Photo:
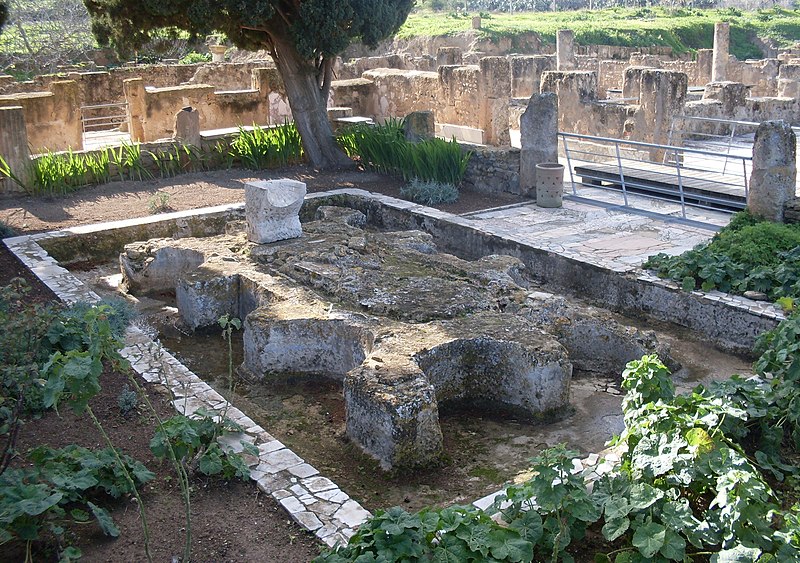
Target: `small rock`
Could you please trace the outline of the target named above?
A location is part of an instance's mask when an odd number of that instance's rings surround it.
[[[746,298],[756,301],[768,301],[769,297],[765,293],[756,291],[747,291],[742,295]]]

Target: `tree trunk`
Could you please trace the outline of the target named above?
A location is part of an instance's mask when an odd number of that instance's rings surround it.
[[[337,168],[354,166],[353,161],[348,158],[336,143],[327,114],[327,100],[323,98],[314,66],[301,57],[289,40],[283,40],[273,37],[277,57],[276,64],[284,82],[294,121],[300,134],[306,156],[314,168]]]

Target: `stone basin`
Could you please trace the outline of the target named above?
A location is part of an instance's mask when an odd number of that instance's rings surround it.
[[[244,361],[241,372],[268,385],[272,372],[319,374],[343,382],[348,436],[385,468],[411,468],[436,463],[443,452],[438,406],[445,403],[467,403],[488,413],[501,408],[533,423],[569,414],[569,391],[574,365],[583,371],[620,372],[625,362],[649,352],[669,356],[652,333],[620,324],[607,311],[573,305],[563,298],[528,288],[522,262],[510,256],[487,256],[471,262],[438,251],[430,235],[419,231],[378,232],[366,229],[365,215],[351,209],[323,206],[316,211],[316,220],[304,224],[302,237],[268,244],[250,243],[241,224],[231,224],[226,235],[199,239],[158,239],[127,245],[120,259],[124,276],[142,290],[175,287],[177,305],[186,324],[193,329],[214,325],[223,313],[244,319]],[[166,264],[175,264],[173,272],[165,272]],[[158,275],[146,274],[157,265]]]

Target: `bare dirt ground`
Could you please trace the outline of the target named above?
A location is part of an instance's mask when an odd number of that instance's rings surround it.
[[[289,178],[305,182],[310,193],[346,188],[356,188],[400,198],[403,181],[390,176],[354,170],[320,172],[306,166],[294,166],[289,168],[261,171],[239,170],[226,170],[192,173],[171,178],[142,181],[113,182],[83,189],[67,196],[54,198],[18,197],[0,199],[0,219],[20,233],[29,233],[151,215],[160,203],[165,203],[168,208],[161,211],[177,211],[240,202],[244,201],[244,183],[253,180]],[[487,196],[463,191],[459,201],[453,204],[436,206],[442,210],[457,214],[524,201],[513,196]]]

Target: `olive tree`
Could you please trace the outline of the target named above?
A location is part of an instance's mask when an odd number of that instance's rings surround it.
[[[166,28],[184,30],[195,35],[205,35],[215,32],[223,32],[235,46],[246,49],[267,49],[271,54],[283,79],[294,119],[303,141],[304,150],[312,165],[319,167],[336,167],[349,162],[334,141],[326,110],[335,57],[353,41],[359,40],[372,48],[381,40],[394,34],[404,22],[415,0],[83,0],[92,18],[92,31],[102,45],[110,44],[118,49],[133,48],[144,43],[151,33]]]

